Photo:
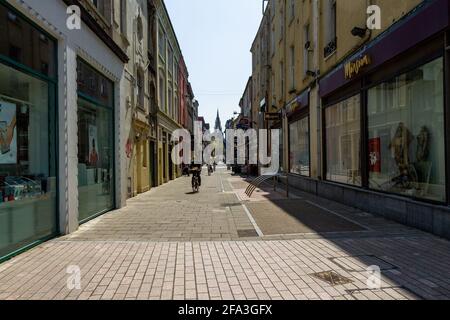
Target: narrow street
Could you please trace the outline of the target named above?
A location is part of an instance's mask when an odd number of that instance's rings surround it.
[[[0,265],[0,299],[276,299],[449,299],[450,293],[450,243],[439,238],[336,203],[317,198],[294,190],[289,199],[269,185],[257,190],[251,199],[245,196],[244,190],[248,184],[243,177],[233,176],[224,167],[210,177],[204,174],[200,193],[192,195],[189,178],[183,177],[129,200],[127,207],[104,215],[81,226],[79,231],[64,237],[52,240]],[[71,265],[81,269],[81,289],[69,290],[67,284],[70,275],[66,272]],[[381,269],[382,282],[377,289],[369,289],[367,267],[374,265]]]

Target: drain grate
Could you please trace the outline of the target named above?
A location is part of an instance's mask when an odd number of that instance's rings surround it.
[[[238,230],[237,233],[238,233],[238,237],[243,238],[258,237],[258,236],[257,232],[253,229],[250,229],[246,230]]]
[[[333,271],[326,271],[324,272],[316,273],[309,275],[321,280],[330,284],[333,286],[348,284],[353,282],[353,281]]]

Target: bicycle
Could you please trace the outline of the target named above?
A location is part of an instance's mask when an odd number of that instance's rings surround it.
[[[196,175],[193,176],[192,184],[192,188],[194,193],[200,192],[199,191],[199,177]]]

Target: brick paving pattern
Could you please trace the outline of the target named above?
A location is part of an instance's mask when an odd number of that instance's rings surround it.
[[[285,234],[257,237],[239,238],[240,230],[257,230],[244,208],[249,199],[239,199],[236,194],[242,194],[243,180],[222,171],[205,178],[200,194],[190,195],[190,181],[186,178],[181,178],[129,201],[129,206],[98,218],[84,225],[74,234],[47,242],[15,258],[0,265],[0,299],[177,299],[288,299],[335,299],[339,300],[396,299],[449,299],[450,292],[450,242],[354,209],[297,192],[295,198],[313,202],[345,218],[365,226],[367,230],[360,232]],[[382,274],[381,288],[369,290],[367,267],[375,264],[380,267]],[[67,268],[72,265],[81,268],[81,290],[69,290]],[[348,279],[350,283],[334,285],[318,278],[315,274],[330,271]],[[271,201],[266,197],[257,195],[274,193],[267,189],[258,191],[252,201]],[[281,193],[272,197],[284,198]]]

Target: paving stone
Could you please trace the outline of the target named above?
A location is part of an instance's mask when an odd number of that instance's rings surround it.
[[[179,179],[130,200],[128,207],[102,216],[84,225],[74,234],[50,241],[0,265],[0,299],[73,299],[90,300],[205,299],[310,299],[383,300],[400,299],[450,299],[450,242],[378,217],[363,214],[360,210],[302,193],[295,195],[313,202],[353,221],[367,226],[370,230],[362,232],[349,232],[331,235],[315,234],[239,239],[236,232],[253,226],[235,194],[222,193],[221,184],[233,192],[230,182],[243,181],[238,177],[232,177],[223,171],[204,179],[205,189],[197,195],[187,195],[189,184],[188,180]],[[342,285],[333,285],[309,276],[314,272],[332,271],[350,279],[353,283]],[[383,269],[381,290],[370,290],[367,286],[367,267],[378,263]],[[82,271],[81,280],[82,290],[68,290],[66,269],[67,265],[78,265]],[[282,195],[273,195],[268,191],[272,198],[281,199]],[[261,197],[252,201],[271,201]]]

